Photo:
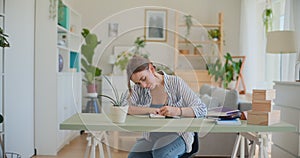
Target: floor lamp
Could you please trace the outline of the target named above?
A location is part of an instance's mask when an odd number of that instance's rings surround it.
[[[267,53],[278,54],[280,54],[280,81],[282,81],[282,54],[294,53],[296,52],[295,35],[294,31],[272,31],[267,33]]]

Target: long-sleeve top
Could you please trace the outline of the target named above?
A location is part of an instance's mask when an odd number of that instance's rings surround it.
[[[207,113],[207,108],[206,106],[197,95],[180,77],[171,75],[167,75],[166,73],[162,72],[164,76],[164,85],[165,91],[167,94],[168,98],[167,100],[168,106],[181,107],[191,107],[194,113],[197,118],[201,117],[205,117]],[[138,85],[134,85],[132,91],[129,102],[131,103],[129,104],[133,106],[146,107],[150,107],[152,99],[152,97],[150,93],[150,89],[146,88],[143,88]],[[186,152],[190,152],[192,149],[192,144],[194,140],[193,137],[194,133],[192,132],[178,132],[179,135],[184,139],[186,146]],[[144,132],[143,137],[148,140],[149,140],[149,134],[148,132]]]

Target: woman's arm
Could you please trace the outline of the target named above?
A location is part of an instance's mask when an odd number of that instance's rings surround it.
[[[207,114],[207,106],[202,102],[200,98],[179,76],[178,79],[180,83],[178,86],[180,95],[182,96],[183,102],[182,115],[183,116],[202,117],[206,116]]]
[[[158,108],[143,107],[133,106],[129,106],[128,110],[128,114],[134,115],[143,114],[152,114],[150,113],[154,114],[158,114],[159,110]]]
[[[195,115],[194,110],[190,107],[181,107],[167,106],[163,106],[160,110],[159,114],[165,116],[178,116],[191,117],[195,117]]]

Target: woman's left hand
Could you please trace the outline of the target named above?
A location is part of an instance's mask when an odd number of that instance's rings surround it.
[[[180,115],[180,111],[179,107],[168,106],[164,106],[160,108],[159,114],[165,116],[176,116]]]

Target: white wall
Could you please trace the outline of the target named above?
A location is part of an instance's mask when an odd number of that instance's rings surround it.
[[[111,68],[107,63],[108,55],[112,53],[113,49],[113,45],[132,45],[136,37],[144,35],[143,29],[137,30],[128,34],[117,42],[113,40],[113,44],[109,43],[111,39],[108,38],[107,33],[108,28],[107,24],[110,22],[115,22],[119,23],[119,31],[121,31],[129,25],[142,27],[144,24],[144,15],[143,8],[146,7],[153,6],[153,8],[160,7],[164,7],[173,10],[177,10],[192,15],[195,19],[201,23],[218,23],[218,12],[224,12],[224,39],[225,41],[224,52],[230,51],[235,55],[241,54],[239,47],[239,42],[240,0],[228,0],[224,1],[218,0],[179,0],[170,2],[170,1],[128,0],[124,1],[110,0],[85,0],[84,2],[80,0],[65,0],[65,2],[69,4],[82,15],[83,26],[91,29],[97,26],[100,40],[108,43],[102,43],[97,50],[99,54],[104,54],[98,58],[100,58],[100,66],[105,74],[111,72]],[[171,50],[174,44],[174,38],[169,32],[167,43],[161,43],[161,47],[158,50],[158,43],[149,43],[148,47],[150,50],[150,54],[153,54],[152,59],[154,58],[164,60],[164,62],[173,61],[170,58],[173,52]],[[168,15],[168,27],[174,28],[174,16]],[[138,10],[134,13],[132,10]],[[150,44],[156,45],[154,47]]]
[[[33,112],[34,103],[33,99],[34,93],[34,82],[33,78],[34,68],[34,0],[6,0],[6,32],[9,36],[11,47],[6,50],[6,68],[7,73],[5,89],[5,116],[4,120],[5,126],[5,141],[6,151],[16,152],[22,154],[22,157],[31,157],[34,153],[34,128],[33,121],[34,117]]]

